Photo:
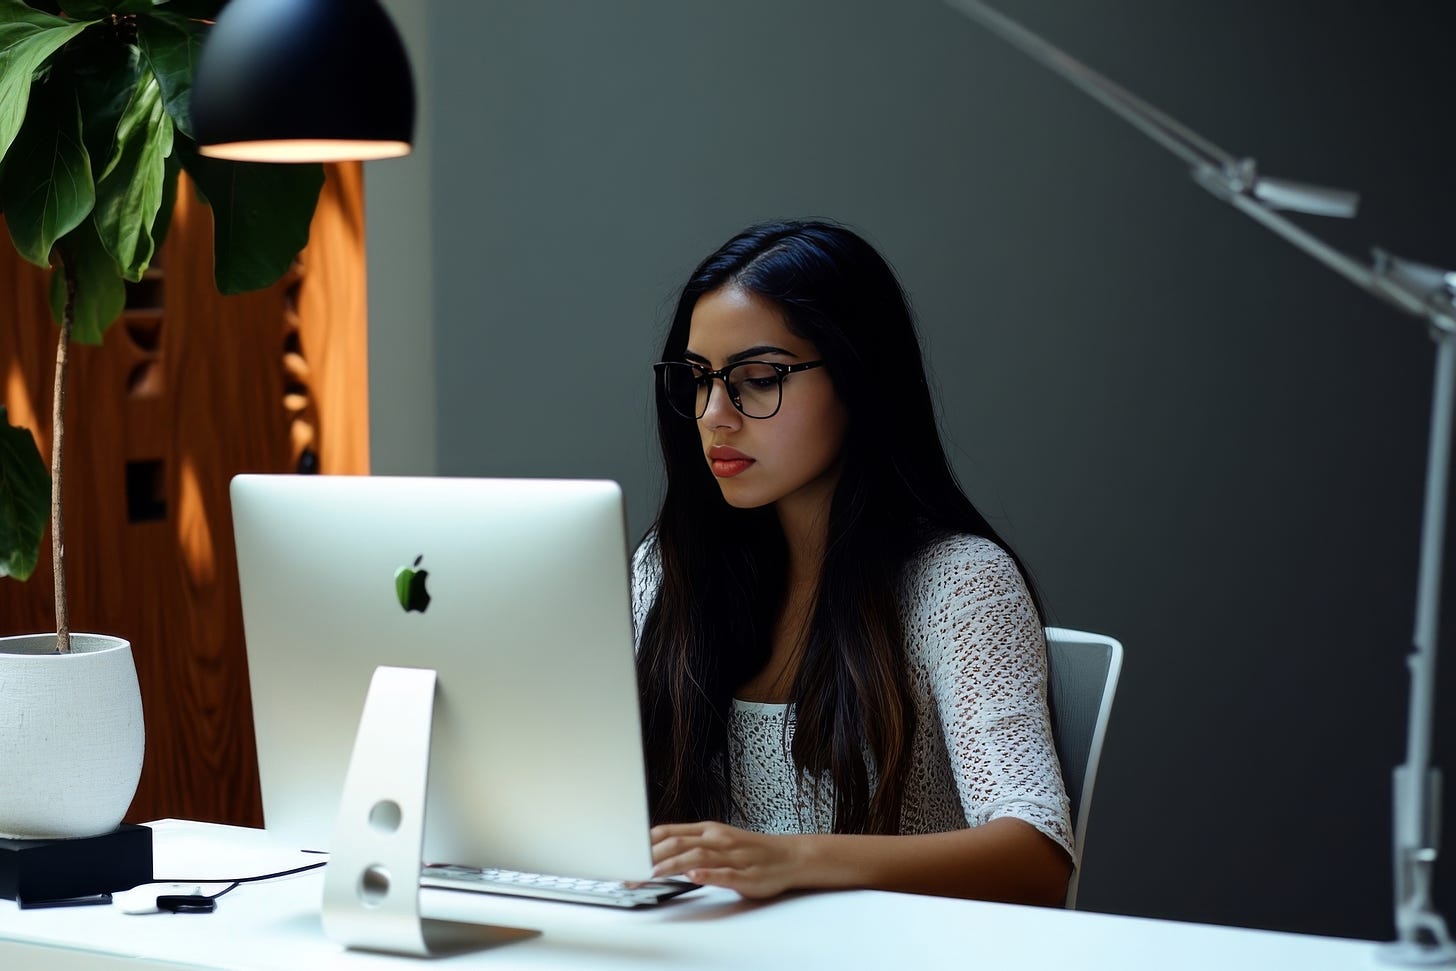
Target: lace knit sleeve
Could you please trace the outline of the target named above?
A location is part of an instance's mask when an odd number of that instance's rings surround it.
[[[652,536],[648,536],[634,551],[631,562],[631,600],[634,642],[640,647],[640,640],[647,613],[655,597],[661,578],[661,567]]]
[[[1044,631],[1022,576],[1011,557],[994,543],[979,537],[961,536],[945,540],[932,549],[912,582],[913,622],[920,629],[907,632],[912,652],[919,650],[939,718],[954,779],[968,823],[974,826],[999,817],[1017,817],[1037,828],[1073,854],[1070,809],[1053,743],[1046,700],[1047,675]]]

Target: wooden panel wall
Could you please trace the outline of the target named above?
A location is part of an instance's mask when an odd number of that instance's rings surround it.
[[[68,398],[67,549],[73,630],[116,634],[133,641],[146,716],[147,746],[141,785],[127,820],[136,821],[172,816],[259,826],[262,819],[227,483],[238,472],[368,473],[368,445],[362,170],[352,164],[331,166],[307,247],[286,279],[267,291],[223,298],[212,284],[211,212],[182,184],[168,240],[147,279],[129,288],[128,309],[99,349],[73,345]],[[5,240],[0,247],[0,390],[13,422],[30,426],[47,457],[56,330],[47,307],[47,273],[20,261]],[[49,537],[36,573],[26,584],[0,579],[0,635],[54,630]]]

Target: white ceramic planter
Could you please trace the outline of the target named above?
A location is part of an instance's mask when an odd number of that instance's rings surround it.
[[[56,654],[54,633],[0,638],[0,838],[89,838],[116,829],[135,795],[143,760],[144,730],[139,686],[129,641],[104,635],[72,633],[72,653]]]

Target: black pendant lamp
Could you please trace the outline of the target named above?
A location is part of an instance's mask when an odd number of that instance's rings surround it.
[[[204,44],[194,78],[191,107],[194,135],[204,155],[243,161],[299,162],[379,159],[407,154],[412,143],[415,106],[414,86],[406,53],[392,22],[376,0],[232,0],[223,9]]]

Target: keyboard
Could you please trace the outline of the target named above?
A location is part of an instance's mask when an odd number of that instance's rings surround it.
[[[435,864],[422,868],[420,883],[422,887],[489,893],[626,908],[650,906],[698,888],[698,884],[677,880],[657,880],[637,882],[609,881],[563,877],[492,868],[481,868]]]

